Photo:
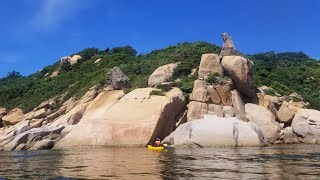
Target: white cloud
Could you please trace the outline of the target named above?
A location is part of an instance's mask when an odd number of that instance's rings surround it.
[[[37,9],[34,15],[31,19],[29,23],[29,26],[34,29],[47,30],[61,26],[63,22],[64,22],[69,19],[72,19],[74,15],[78,13],[86,7],[86,3],[83,3],[88,0],[41,0],[43,1],[38,1],[36,2],[41,2],[40,8]]]

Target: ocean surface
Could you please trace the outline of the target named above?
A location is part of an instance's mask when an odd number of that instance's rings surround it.
[[[314,145],[288,145],[284,146],[274,146],[262,148],[227,148],[195,149],[173,149],[162,152],[152,151],[145,148],[110,148],[88,149],[56,150],[34,151],[8,152],[0,152],[0,177],[4,179],[113,179],[205,179],[320,179],[320,146]]]

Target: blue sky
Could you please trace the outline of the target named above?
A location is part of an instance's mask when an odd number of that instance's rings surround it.
[[[320,0],[230,0],[226,1],[202,0],[163,0],[159,1],[141,0],[12,0],[2,2],[0,8],[0,77],[5,76],[8,72],[15,70],[27,75],[37,71],[46,66],[54,63],[62,57],[79,51],[87,47],[96,47],[102,49],[109,47],[125,45],[131,45],[141,53],[146,53],[152,50],[166,47],[180,42],[201,40],[221,45],[220,33],[226,31],[232,36],[238,50],[247,53],[263,52],[273,50],[277,52],[288,51],[302,51],[315,58],[320,58]]]

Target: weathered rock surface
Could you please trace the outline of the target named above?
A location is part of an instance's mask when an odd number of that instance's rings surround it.
[[[292,127],[286,127],[286,128],[282,130],[280,134],[282,134],[281,138],[280,138],[283,142],[285,144],[298,144],[300,143],[298,135],[294,133]]]
[[[224,42],[222,48],[220,55],[221,57],[226,56],[237,55],[236,49],[232,40],[231,36],[230,36],[225,32],[221,34],[223,41]]]
[[[253,62],[244,58],[245,57],[237,56],[224,56],[221,63],[224,70],[225,75],[231,78],[232,79],[237,90],[248,97],[253,97],[254,95],[254,89],[253,84],[254,86],[253,75]]]
[[[263,146],[264,144],[263,136],[261,132],[258,127],[251,123],[247,123],[239,120],[235,118],[220,118],[216,116],[206,115],[203,119],[191,121],[181,125],[172,133],[162,141],[168,143],[173,140],[175,147],[186,146],[206,147],[221,146],[225,147],[228,146],[232,147],[245,146]]]
[[[235,115],[235,117],[241,120],[246,121],[247,121],[245,113],[245,108],[244,103],[238,91],[236,90],[232,90],[231,93],[232,101],[232,105],[234,109]]]
[[[175,129],[175,125],[178,119],[176,119],[185,106],[185,102],[181,90],[175,88],[165,93],[165,96],[150,96],[150,92],[155,88],[145,88],[143,89],[136,89],[127,94],[123,97],[123,92],[115,91],[111,91],[112,95],[100,94],[90,105],[84,116],[78,125],[73,128],[70,133],[66,135],[63,139],[56,144],[55,148],[64,148],[76,146],[143,146],[148,143],[153,142],[156,137],[163,138],[171,133]]]
[[[58,76],[60,72],[59,71],[55,71],[51,73],[53,74],[50,75],[50,78],[54,78]]]
[[[107,76],[106,84],[108,89],[111,90],[122,90],[126,89],[130,87],[130,80],[122,71],[119,67],[113,67],[110,71]]]
[[[34,144],[30,149],[31,150],[41,150],[48,149],[52,149],[55,143],[55,141],[49,139],[45,139],[40,141],[39,141]]]
[[[289,105],[289,103],[287,102],[283,102],[277,114],[278,114],[278,117],[280,122],[289,123],[292,121],[296,113],[296,112],[300,109],[294,106]]]
[[[223,76],[223,70],[221,65],[219,56],[215,54],[203,54],[201,60],[199,68],[198,78],[202,78],[207,79],[208,75],[211,73],[216,73],[220,75],[221,76]]]
[[[277,100],[275,99],[274,99],[270,96],[266,95],[262,93],[257,93],[257,96],[259,100],[258,105],[264,107],[270,111],[275,117],[277,119],[278,119],[278,115],[277,110],[275,106],[275,103],[280,103],[275,101]]]
[[[21,133],[14,137],[14,139],[8,143],[9,144],[4,145],[4,149],[7,150],[14,150],[18,145],[23,144],[28,144],[26,145],[30,147],[32,146],[37,142],[42,140],[43,139],[53,139],[57,138],[64,127],[51,128],[43,126],[44,127],[32,129],[28,131]]]
[[[18,123],[23,120],[24,113],[23,112],[21,109],[16,108],[12,110],[8,113],[8,114],[2,117],[3,124],[6,125],[13,125]]]
[[[233,117],[235,117],[235,112],[233,107],[231,106],[224,106],[223,109],[224,113],[224,117],[228,118]]]
[[[304,139],[310,139],[307,141],[303,141],[309,143],[313,143],[320,142],[320,111],[308,109],[301,109],[299,110],[298,110],[292,122],[292,125],[293,131]]]
[[[103,59],[99,58],[93,62],[95,63],[93,64],[97,64]]]
[[[210,95],[206,88],[206,84],[205,81],[201,80],[195,80],[193,90],[191,95],[190,96],[190,100],[192,101],[196,101],[201,102],[208,103],[210,98]],[[218,96],[216,97],[220,99]],[[213,91],[212,93],[214,93]],[[216,93],[217,95],[217,92]],[[219,101],[220,103],[220,100]]]
[[[246,117],[249,121],[255,123],[261,130],[264,136],[265,140],[271,143],[279,139],[280,127],[279,123],[276,122],[273,114],[265,108],[264,107],[249,103],[245,105],[245,109]]]
[[[166,64],[168,65],[161,66],[156,69],[151,75],[148,80],[148,83],[149,87],[155,87],[159,85],[164,82],[169,82],[173,80],[172,78],[173,78],[174,71],[178,64]]]

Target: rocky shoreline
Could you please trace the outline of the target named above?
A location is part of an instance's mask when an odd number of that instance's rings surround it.
[[[141,147],[151,143],[158,137],[169,143],[173,143],[177,146],[198,147],[226,146],[231,147],[254,146],[263,146],[277,144],[297,144],[301,143],[314,144],[320,144],[320,111],[308,109],[308,104],[299,94],[294,93],[287,97],[280,95],[271,88],[265,86],[255,89],[253,80],[254,70],[254,63],[241,55],[237,54],[230,36],[223,34],[224,45],[221,54],[203,54],[198,70],[192,73],[198,73],[198,78],[194,83],[193,91],[188,102],[185,98],[181,90],[172,86],[180,79],[174,79],[174,74],[177,64],[169,64],[159,67],[149,78],[148,82],[149,88],[135,89],[129,92],[130,80],[118,67],[114,67],[107,75],[105,85],[102,91],[93,86],[79,101],[72,97],[64,103],[63,96],[54,98],[44,102],[30,112],[25,114],[18,108],[10,110],[0,107],[0,150],[16,150],[59,149],[82,147]],[[61,66],[73,65],[82,57],[74,56],[75,58],[67,57],[61,58]]]

